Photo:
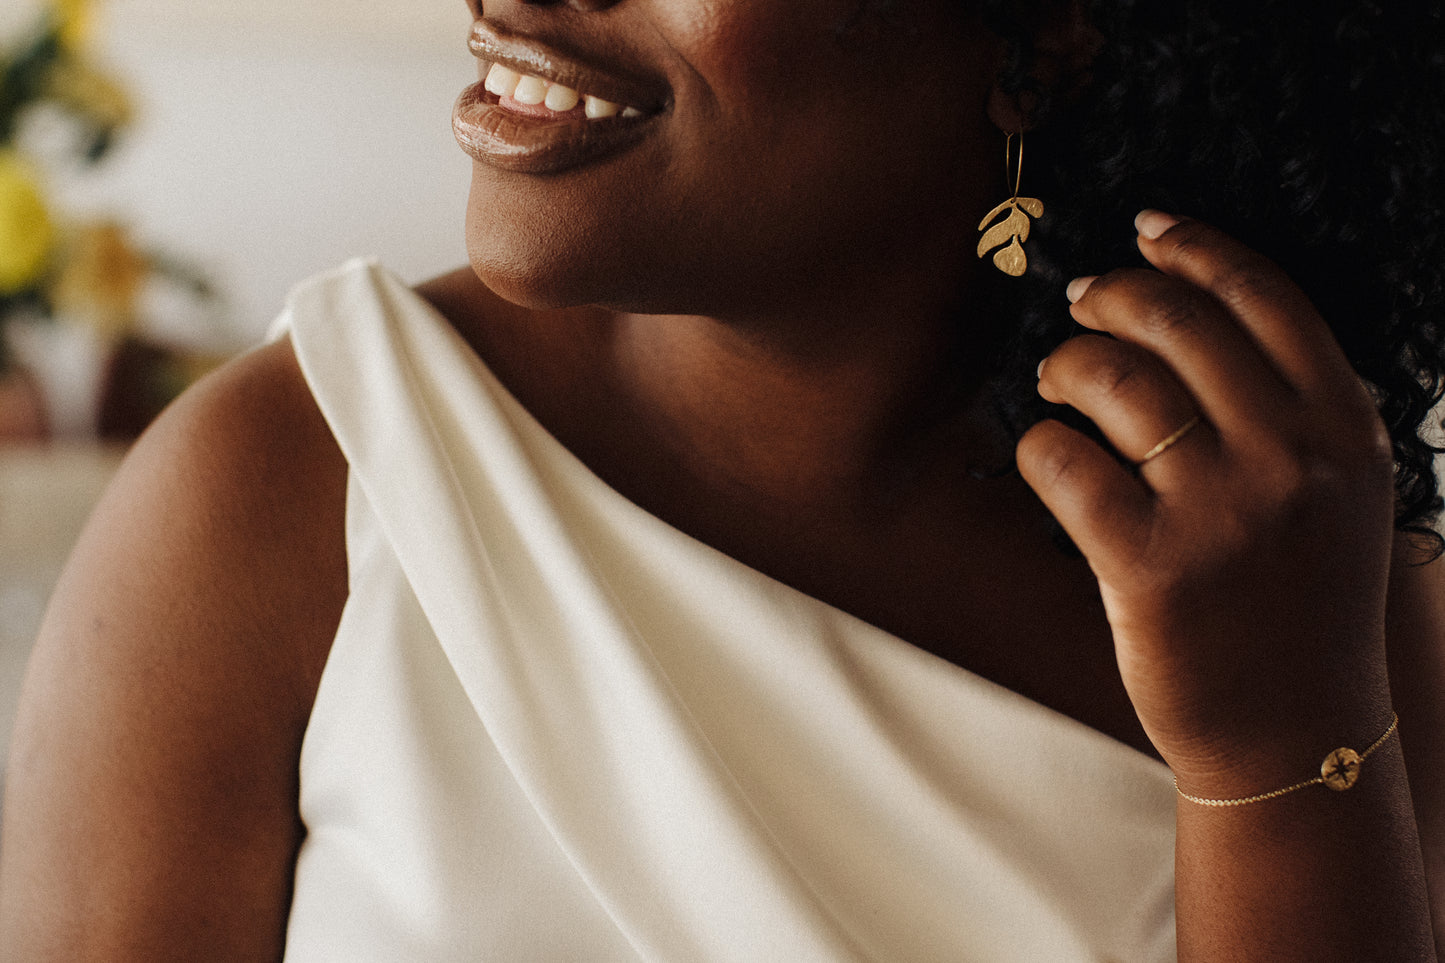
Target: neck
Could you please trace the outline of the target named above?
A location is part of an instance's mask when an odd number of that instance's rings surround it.
[[[659,487],[665,498],[724,501],[761,513],[794,519],[811,513],[868,510],[902,496],[924,474],[963,477],[972,452],[985,467],[997,465],[1010,455],[975,411],[979,382],[963,373],[973,362],[959,348],[972,321],[949,310],[961,278],[921,267],[896,283],[840,292],[822,304],[815,289],[806,310],[768,312],[766,317],[738,313],[725,319],[578,308],[534,311],[509,304],[487,291],[470,271],[461,271],[426,286],[422,292],[453,320],[493,370],[534,415],[601,476],[642,503],[653,504]]]
[[[663,440],[687,476],[711,480],[786,510],[853,499],[876,500],[923,471],[942,466],[961,472],[978,423],[969,410],[977,389],[957,373],[956,337],[941,307],[926,316],[890,306],[887,317],[861,318],[854,305],[853,313],[780,325],[775,315],[767,326],[683,316],[613,315],[607,342],[608,364],[620,395],[631,400],[642,435]]]

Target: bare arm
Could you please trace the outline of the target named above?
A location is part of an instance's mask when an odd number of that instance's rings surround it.
[[[1390,450],[1374,405],[1314,308],[1275,265],[1203,224],[1155,219],[1139,248],[1156,269],[1121,270],[1070,286],[1074,318],[1094,331],[1061,346],[1041,369],[1040,393],[1086,413],[1138,471],[1130,471],[1090,440],[1053,421],[1036,426],[1019,444],[1019,468],[1083,550],[1100,582],[1123,678],[1144,727],[1186,792],[1204,799],[1241,799],[1295,784],[1316,775],[1325,756],[1343,745],[1363,751],[1385,732],[1398,707],[1405,741],[1428,730],[1440,712],[1429,696],[1395,704],[1386,658],[1386,602],[1392,550]],[[1367,761],[1357,786],[1341,793],[1317,785],[1244,805],[1216,807],[1178,798],[1175,899],[1182,961],[1258,960],[1423,961],[1435,959],[1420,834],[1399,738],[1390,738]],[[1178,439],[1159,454],[1157,441]]]
[[[303,834],[296,811],[298,753],[319,677],[346,591],[343,461],[303,384],[288,343],[282,342],[237,361],[190,392],[139,442],[91,521],[56,591],[27,676],[7,780],[0,876],[0,943],[10,960],[275,960],[281,958],[295,852]]]
[[[1400,737],[1408,767],[1415,814],[1422,845],[1438,954],[1445,959],[1445,557],[1422,565],[1420,550],[1403,536],[1397,538],[1391,572],[1387,621],[1387,639],[1391,686],[1397,711],[1412,723]]]

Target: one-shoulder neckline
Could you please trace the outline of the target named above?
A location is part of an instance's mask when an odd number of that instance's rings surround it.
[[[767,586],[769,590],[843,623],[911,659],[934,663],[942,672],[953,673],[993,690],[997,695],[1053,719],[1095,739],[1100,746],[1116,747],[1165,778],[1170,771],[1165,763],[1106,732],[994,680],[947,659],[831,603],[803,591],[727,553],[676,526],[632,500],[601,477],[547,428],[514,394],[440,310],[388,268],[371,258],[356,258],[315,280],[319,281],[365,270],[375,282],[387,285],[390,295],[403,297],[428,317],[477,372],[478,377],[520,435],[541,446],[539,452],[551,466],[586,485],[592,495],[608,500],[618,510],[631,514],[637,521],[717,557],[725,565]]]

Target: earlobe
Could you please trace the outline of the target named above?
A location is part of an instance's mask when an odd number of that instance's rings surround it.
[[[1024,133],[1035,129],[1039,112],[1040,94],[1026,89],[1008,94],[997,82],[990,92],[987,102],[986,111],[990,121],[1004,134]]]
[[[1003,68],[990,93],[986,109],[989,119],[1003,132],[1025,132],[1034,130],[1045,124],[1052,109],[1074,103],[1086,92],[1092,82],[1092,65],[1105,44],[1105,37],[1090,20],[1082,0],[1061,0],[1052,3],[1026,47],[1028,62],[1022,65],[1022,77]],[[1015,39],[1005,39],[1009,43],[1021,42]]]

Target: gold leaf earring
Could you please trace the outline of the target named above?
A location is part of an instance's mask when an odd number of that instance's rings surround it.
[[[1023,275],[1027,267],[1027,259],[1021,244],[1029,238],[1031,225],[1030,216],[1037,218],[1043,216],[1044,206],[1040,199],[1019,196],[1022,162],[1022,133],[1019,134],[1019,146],[1016,166],[1013,157],[1012,145],[1015,134],[1007,133],[1005,149],[1005,168],[1006,180],[1011,174],[1014,181],[1013,196],[989,212],[979,224],[979,230],[984,232],[977,247],[978,258],[983,258],[988,251],[1008,243],[994,254],[993,261],[1002,272],[1015,277]],[[1006,210],[1009,214],[985,231],[986,226]]]

